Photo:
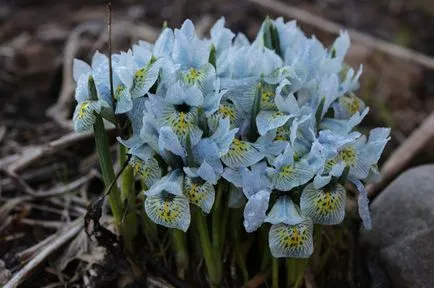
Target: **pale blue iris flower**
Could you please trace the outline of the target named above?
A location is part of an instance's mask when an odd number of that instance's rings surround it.
[[[252,43],[241,33],[236,35],[225,27],[225,20],[221,17],[211,29],[209,38],[199,38],[191,21],[187,19],[180,29],[164,28],[154,44],[141,41],[126,52],[112,55],[113,68],[114,104],[111,97],[108,58],[97,52],[90,66],[81,60],[74,60],[73,75],[77,85],[75,96],[78,103],[73,118],[75,131],[83,131],[91,129],[98,114],[112,122],[115,114],[125,120],[131,132],[129,138],[118,137],[118,141],[129,149],[130,163],[135,175],[142,178],[145,185],[145,211],[149,218],[157,224],[186,231],[190,223],[190,204],[199,207],[205,214],[212,213],[217,185],[225,185],[229,208],[243,208],[243,224],[246,232],[254,232],[265,222],[271,223],[269,243],[273,257],[308,258],[313,250],[313,224],[334,225],[341,223],[345,215],[345,181],[353,183],[358,191],[359,214],[366,228],[371,226],[367,194],[363,184],[379,179],[378,161],[389,138],[390,130],[386,128],[372,129],[368,138],[355,130],[370,110],[356,95],[363,66],[355,70],[343,62],[351,43],[347,32],[342,32],[329,49],[314,37],[307,38],[294,21],[285,23],[283,19],[266,20]],[[96,89],[97,99],[90,99],[89,92]]]
[[[313,230],[313,224],[311,219],[302,215],[299,207],[294,204],[288,196],[280,196],[266,217],[264,221],[272,224],[269,234],[269,244],[272,255],[277,258],[283,257],[302,258],[307,258],[313,253],[313,238],[312,234]]]
[[[108,79],[108,60],[106,56],[98,52],[96,52],[92,59],[92,65],[90,66],[82,60],[74,59],[73,66],[73,77],[76,84],[75,99],[78,102],[73,115],[74,130],[78,132],[88,131],[92,128],[96,118],[95,114],[100,114],[103,108],[110,109],[111,97],[109,87],[102,79]],[[89,83],[90,81],[94,82],[96,95],[98,99],[91,99]]]

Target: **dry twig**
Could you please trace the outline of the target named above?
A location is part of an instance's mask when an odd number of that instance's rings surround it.
[[[348,30],[351,39],[373,49],[377,50],[400,59],[416,63],[421,66],[431,69],[434,69],[434,58],[407,48],[402,47],[374,37],[356,30],[347,28],[341,25],[304,10],[276,0],[246,0],[253,3],[254,3],[274,12],[299,21],[331,34],[338,34],[342,30]]]
[[[60,151],[82,140],[90,138],[93,134],[92,132],[78,133],[72,132],[56,140],[49,142],[48,144],[36,146],[31,146],[27,147],[24,151],[18,154],[10,156],[0,160],[1,165],[0,169],[6,170],[13,173],[26,167],[38,160],[42,158]],[[14,159],[12,161],[8,159]]]
[[[41,263],[45,261],[48,256],[69,241],[76,235],[78,234],[83,227],[83,218],[81,217],[71,223],[62,230],[57,233],[57,236],[54,241],[47,243],[47,246],[39,253],[18,272],[12,278],[3,288],[14,288],[27,279]]]

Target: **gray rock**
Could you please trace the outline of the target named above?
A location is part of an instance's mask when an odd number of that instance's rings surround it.
[[[387,263],[386,268],[395,287],[421,287],[434,287],[434,233],[434,229],[430,229],[415,233],[405,238],[401,241],[395,244],[385,248],[380,251],[380,258]]]
[[[371,250],[379,256],[379,260],[384,264],[390,279],[395,287],[434,287],[434,165],[426,165],[411,169],[402,174],[385,189],[373,202],[371,206],[371,213],[373,225],[373,229],[369,231],[361,230],[361,243],[368,246]]]
[[[373,202],[371,206],[371,214],[373,227],[371,231],[362,230],[361,237],[362,243],[366,243],[370,246],[380,249],[396,243],[408,236],[419,231],[431,228],[434,228],[434,165],[424,165],[409,170],[403,173],[384,190],[380,194]]]

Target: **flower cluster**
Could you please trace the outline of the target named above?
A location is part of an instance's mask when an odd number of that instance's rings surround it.
[[[196,205],[206,214],[210,213],[214,202],[216,185],[225,185],[230,208],[244,207],[244,226],[247,232],[254,232],[265,222],[270,223],[269,244],[274,257],[309,257],[313,250],[313,224],[332,225],[340,223],[344,219],[346,194],[343,184],[348,181],[354,184],[358,191],[359,213],[365,227],[371,227],[368,204],[364,183],[378,179],[377,163],[388,140],[390,131],[386,128],[375,128],[366,137],[354,129],[368,113],[369,108],[353,93],[357,88],[362,69],[355,70],[342,62],[350,44],[348,34],[343,32],[328,50],[315,37],[307,38],[293,21],[286,23],[280,18],[276,20],[267,19],[262,25],[257,37],[252,43],[241,33],[236,35],[224,26],[224,18],[217,21],[210,31],[210,39],[199,39],[192,21],[186,20],[180,29],[165,28],[155,43],[140,42],[129,51],[112,55],[113,98],[110,91],[109,61],[103,54],[96,53],[90,66],[83,61],[75,60],[73,73],[77,86],[75,97],[78,103],[73,118],[75,131],[91,130],[97,113],[110,120],[126,115],[130,129],[129,137],[118,138],[119,142],[129,148],[130,164],[147,186],[144,208],[149,218],[157,224],[186,231],[190,224],[190,205]],[[92,98],[89,89],[96,88],[97,98]]]

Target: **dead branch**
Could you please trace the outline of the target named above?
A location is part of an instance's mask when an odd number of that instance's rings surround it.
[[[64,222],[58,221],[49,221],[39,220],[26,218],[20,220],[20,223],[25,224],[31,226],[37,226],[45,228],[56,229],[58,229],[64,226]]]
[[[30,276],[40,264],[46,260],[46,258],[59,248],[69,241],[80,232],[83,227],[83,219],[84,218],[80,217],[73,222],[57,233],[57,236],[55,240],[47,244],[47,246],[29,262],[18,272],[12,278],[3,288],[14,288],[16,287]]]
[[[79,178],[74,181],[67,184],[63,184],[53,188],[45,192],[40,192],[34,195],[37,198],[41,198],[54,197],[63,196],[68,193],[72,192],[76,190],[88,182],[95,177],[95,173],[92,171],[86,175]]]
[[[379,183],[373,184],[367,186],[368,195],[371,199],[374,197],[385,187],[404,169],[405,169],[412,159],[423,149],[427,146],[434,137],[434,111],[407,139],[405,142],[396,149],[382,167],[381,172],[382,178]]]
[[[93,136],[93,132],[78,133],[72,132],[56,140],[52,141],[45,145],[33,146],[28,147],[21,153],[6,157],[7,158],[0,159],[0,164],[6,163],[5,166],[0,166],[0,169],[6,170],[13,174],[13,173],[26,167],[38,160],[42,158],[60,151],[69,146],[83,140]],[[13,158],[13,161],[8,160]],[[112,129],[107,130],[111,131]]]
[[[341,25],[304,10],[276,0],[246,0],[274,12],[307,24],[315,28],[331,34],[338,34],[342,30],[347,30],[352,40],[360,43],[368,47],[398,58],[404,60],[416,63],[421,66],[431,69],[434,69],[434,58],[418,52],[388,42],[358,31],[356,30],[347,28]]]

